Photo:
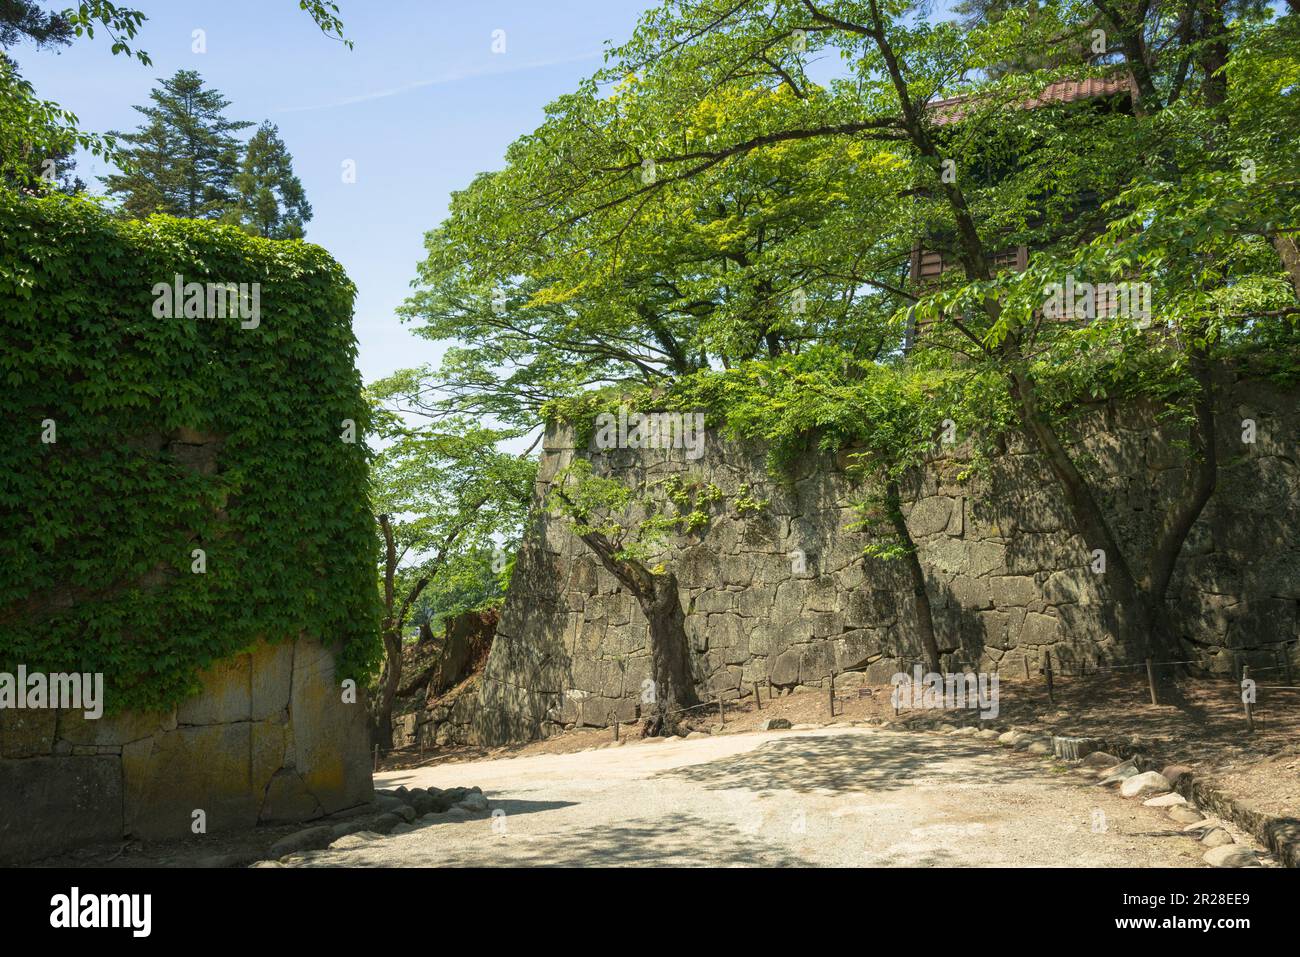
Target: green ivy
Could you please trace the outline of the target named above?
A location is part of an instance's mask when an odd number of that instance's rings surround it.
[[[0,671],[103,672],[109,710],[164,708],[197,689],[197,671],[262,639],[289,640],[303,634],[340,644],[338,675],[362,679],[378,653],[372,521],[368,505],[367,407],[362,398],[351,319],[355,289],[338,264],[318,246],[250,237],[236,228],[162,217],[141,221],[116,220],[88,201],[58,197],[31,199],[0,190],[0,663]],[[177,275],[194,282],[260,283],[260,325],[243,329],[238,319],[155,318],[154,285]],[[222,438],[214,469],[187,465],[195,446],[175,445],[195,433]],[[206,573],[191,570],[196,547],[206,552]],[[41,441],[45,420],[54,420],[55,443]],[[355,421],[356,442],[342,441],[346,419]]]

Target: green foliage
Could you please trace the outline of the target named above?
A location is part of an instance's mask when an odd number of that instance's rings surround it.
[[[448,562],[421,595],[413,607],[408,622],[415,625],[426,621],[435,632],[441,629],[443,619],[466,612],[501,607],[514,565],[514,550],[507,553],[504,548],[463,548]]]
[[[734,503],[738,516],[742,517],[751,512],[756,513],[763,511],[770,505],[770,499],[756,499],[750,493],[751,489],[748,483],[744,483],[737,488]]]
[[[555,480],[547,506],[552,513],[567,518],[575,535],[597,534],[613,544],[616,559],[645,564],[659,556],[669,535],[692,534],[705,530],[711,519],[710,510],[727,497],[716,484],[696,481],[676,475],[660,480],[630,485],[618,479],[594,475],[590,459],[576,458]],[[665,567],[659,563],[649,570],[658,574]]]
[[[25,200],[0,190],[0,415],[5,423],[0,454],[0,670],[105,672],[110,708],[165,707],[194,689],[197,670],[260,639],[289,640],[304,634],[342,643],[338,674],[363,680],[378,651],[372,519],[368,506],[365,435],[371,415],[361,393],[351,319],[355,289],[337,264],[318,246],[255,239],[232,227],[158,217],[142,221],[118,221],[84,200],[60,198]],[[171,284],[176,273],[193,282],[260,283],[260,323],[244,329],[238,319],[156,318],[154,284]],[[221,439],[215,469],[188,468],[190,430]],[[194,548],[206,551],[206,574],[192,572]],[[357,443],[343,441],[344,420],[356,422]],[[46,420],[54,421],[56,442],[41,442]]]
[[[1300,366],[1296,292],[1274,246],[1296,236],[1300,199],[1293,158],[1300,147],[1300,16],[1249,5],[1228,9],[1218,67],[1212,17],[1167,18],[1153,8],[1104,10],[1084,0],[1041,5],[971,2],[964,25],[916,13],[906,2],[674,0],[646,13],[631,40],[609,51],[604,70],[552,104],[541,127],[511,145],[504,170],[482,176],[456,197],[448,220],[429,236],[421,289],[407,307],[434,338],[469,333],[476,388],[519,387],[519,369],[546,410],[589,430],[596,414],[669,389],[678,407],[722,411],[732,431],[771,442],[776,467],[812,448],[854,450],[877,477],[897,478],[923,459],[937,425],[950,418],[979,466],[994,439],[1037,418],[1056,431],[1097,401],[1150,397],[1185,424],[1202,387],[1190,363],[1227,363],[1286,383]],[[1150,284],[1152,328],[1124,315],[1065,323],[1043,319],[1044,292],[1070,274],[1077,282]],[[1133,35],[1147,43],[1132,94],[1029,105],[1054,82],[1129,75]],[[917,248],[940,251],[954,267],[927,284],[910,280],[907,260]],[[1028,270],[990,267],[998,252],[1028,246]],[[818,57],[842,62],[813,80],[804,68]],[[954,117],[925,105],[962,96]],[[903,352],[904,335],[919,322],[925,333]],[[1105,50],[1091,50],[1099,23],[1109,37]],[[1033,398],[1029,414],[1016,390]]]
[[[665,530],[675,528],[687,534],[698,532],[706,528],[710,521],[709,509],[726,498],[723,492],[715,483],[689,482],[677,474],[660,482],[662,495],[674,506],[676,515],[662,518],[661,523]]]
[[[53,161],[56,178],[61,178],[72,165],[64,160],[78,149],[84,149],[101,158],[108,158],[114,151],[115,139],[84,132],[78,129],[76,116],[50,101],[39,99],[30,83],[20,76],[14,63],[0,52],[0,183],[29,191],[39,191],[47,188],[42,176],[48,176],[47,161]]]
[[[616,547],[615,556],[623,560],[644,561],[651,557],[661,537],[659,528],[651,519],[633,520],[629,513],[636,500],[636,490],[621,481],[594,475],[590,460],[577,458],[557,476],[546,504],[551,513],[566,518],[575,534],[580,536],[591,534],[604,536]]]
[[[537,460],[501,450],[500,446],[520,436],[514,430],[484,426],[462,415],[425,423],[412,416],[404,400],[411,374],[410,369],[373,384],[366,390],[375,406],[379,443],[372,480],[374,511],[389,515],[398,556],[393,573],[395,619],[405,597],[418,591],[443,609],[457,607],[474,597],[475,603],[486,603],[504,593],[513,566],[536,477]],[[380,554],[380,590],[388,570],[386,555]]]

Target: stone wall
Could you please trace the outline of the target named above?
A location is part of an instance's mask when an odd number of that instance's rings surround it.
[[[304,821],[369,801],[373,794],[364,701],[346,705],[334,674],[334,655],[315,640],[302,639],[252,649],[219,663],[201,675],[202,692],[162,714],[129,713],[90,721],[77,711],[0,709],[0,863],[21,862],[95,842],[135,838],[154,840],[190,837],[194,810],[204,810],[208,834],[262,823]]]
[[[725,492],[706,529],[673,540],[662,556],[678,575],[699,686],[704,695],[749,695],[756,680],[783,689],[822,685],[832,671],[866,667],[868,678],[881,681],[921,659],[909,584],[900,563],[863,557],[867,534],[852,528],[864,490],[846,478],[840,458],[809,456],[788,479],[767,474],[763,448],[722,440],[710,432],[703,457],[688,463],[682,450],[584,450],[596,473],[636,482],[679,475],[689,482],[713,482]],[[949,666],[991,670],[1037,668],[1047,650],[1058,667],[1141,661],[1140,649],[1121,647],[1114,637],[1105,577],[1089,570],[1091,555],[1075,532],[1059,491],[1038,457],[1013,440],[986,470],[965,481],[962,446],[936,457],[905,492],[907,520],[926,573],[941,646],[951,647]],[[1218,491],[1187,541],[1169,594],[1183,654],[1211,672],[1229,672],[1236,657],[1272,665],[1280,652],[1297,662],[1297,607],[1300,603],[1300,468],[1300,406],[1296,396],[1256,382],[1226,383],[1219,416],[1221,473]],[[649,676],[646,623],[634,599],[617,585],[561,520],[537,509],[518,561],[467,736],[485,744],[528,739],[571,725],[635,720],[641,682]],[[1130,553],[1149,540],[1171,494],[1185,478],[1177,431],[1161,425],[1153,407],[1102,408],[1083,417],[1077,437],[1090,473],[1108,476],[1102,499]],[[536,493],[539,503],[557,474],[576,454],[571,431],[554,427],[546,437]],[[766,506],[742,513],[735,504],[742,485]],[[1257,442],[1242,443],[1242,419],[1256,421]]]

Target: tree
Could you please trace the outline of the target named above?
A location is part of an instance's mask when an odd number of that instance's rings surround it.
[[[574,533],[589,547],[603,567],[634,597],[647,621],[653,698],[642,732],[644,736],[674,735],[685,711],[699,702],[690,665],[690,649],[676,575],[659,561],[651,564],[665,531],[681,527],[686,516],[659,510],[647,487],[640,496],[622,482],[593,475],[590,462],[580,458],[555,480],[549,505],[554,512],[565,517]]]
[[[15,64],[6,56],[0,56],[0,183],[41,191],[49,186],[31,182],[30,173],[34,164],[44,172],[44,160],[65,157],[80,147],[103,159],[121,163],[125,158],[117,149],[114,137],[89,133],[79,128],[77,117],[57,104],[37,98],[30,84],[22,79]],[[105,0],[81,0],[76,6],[57,12],[44,10],[36,0],[6,0],[0,4],[0,49],[27,40],[39,48],[69,44],[76,37],[94,38],[97,29],[110,36],[112,54],[124,54],[150,66],[148,53],[130,46],[146,18],[142,12]],[[299,7],[310,15],[326,37],[338,40],[351,50],[353,42],[345,38],[337,4],[331,0],[299,0]],[[58,177],[63,191],[76,187],[77,180],[69,182],[61,173]],[[71,170],[70,163],[58,163],[60,170]]]
[[[0,51],[0,87],[9,91],[0,110],[0,146],[4,155],[0,162],[0,182],[31,195],[43,195],[55,191],[72,194],[84,191],[86,185],[75,173],[74,151],[80,146],[103,155],[101,144],[94,138],[78,135],[66,125],[67,116],[50,103],[37,100],[30,85],[21,78],[13,61]]]
[[[1012,426],[1042,456],[1089,551],[1103,556],[1117,637],[1132,652],[1171,662],[1177,649],[1166,601],[1175,563],[1217,483],[1215,371],[1254,346],[1295,345],[1297,184],[1284,167],[1300,132],[1294,100],[1296,16],[1205,1],[1175,20],[1154,5],[1072,1],[1041,8],[1006,2],[968,28],[916,18],[906,0],[744,2],[671,2],[645,16],[632,41],[613,51],[601,75],[552,106],[542,129],[518,143],[509,174],[495,179],[521,212],[508,223],[514,234],[495,267],[514,282],[548,281],[541,256],[620,265],[628,237],[658,237],[665,209],[702,203],[800,143],[816,158],[850,148],[873,172],[845,202],[845,217],[805,223],[789,242],[805,252],[832,251],[857,267],[837,277],[847,298],[865,283],[917,300],[908,310],[931,327],[907,362],[946,365],[978,387],[969,391],[1013,410]],[[1078,410],[1100,399],[1135,395],[1159,400],[1185,431],[1187,480],[1146,545],[1123,538],[1103,503],[1109,476],[1081,458],[1073,432]],[[1045,288],[1069,275],[1149,281],[1160,305],[1158,335],[1139,328],[1131,317],[1100,316],[1084,326],[1044,320]],[[1132,109],[1103,111],[1067,98],[1027,108],[1051,84],[1111,71],[1126,78]],[[933,287],[910,286],[888,254],[932,243],[944,245],[958,266]],[[840,53],[847,71],[824,88],[810,82],[803,68],[808,55]],[[995,269],[998,251],[1017,244],[1034,248],[1030,268],[1019,274]],[[1070,62],[1061,52],[1081,48],[1097,29],[1105,48],[1099,64]],[[853,328],[830,321],[811,334],[850,343]],[[963,97],[946,115],[931,104],[951,92]],[[863,227],[878,209],[888,213],[879,231]],[[857,237],[839,226],[857,221]]]
[[[531,497],[537,463],[528,456],[499,451],[498,444],[518,436],[512,431],[482,427],[464,418],[453,418],[430,425],[412,424],[401,402],[402,376],[374,384],[370,391],[378,407],[379,439],[386,444],[375,459],[373,503],[381,540],[379,583],[383,601],[382,636],[386,655],[372,703],[372,733],[375,744],[391,749],[393,703],[402,682],[403,633],[413,610],[431,586],[437,591],[449,590],[465,578],[465,563],[489,549],[515,547]]]
[[[230,120],[223,113],[229,102],[217,90],[206,89],[197,71],[181,70],[150,93],[154,105],[133,107],[148,120],[133,133],[121,135],[128,171],[103,178],[110,193],[122,197],[123,209],[128,215],[141,218],[157,213],[197,219],[221,219],[236,202],[233,184],[238,168],[240,145],[234,134],[252,123]]]
[[[83,148],[104,157],[112,147],[111,140],[76,130],[76,117],[51,102],[38,100],[30,83],[22,78],[16,63],[5,50],[21,42],[30,42],[38,49],[68,45],[75,34],[72,22],[63,14],[43,10],[32,0],[13,0],[0,5],[0,182],[37,196],[53,190],[69,193],[82,192],[85,184],[72,173],[75,168],[74,151]]]
[[[278,133],[278,128],[269,122],[264,122],[246,144],[241,170],[233,179],[235,205],[228,215],[230,219],[249,231],[266,238],[283,239],[302,239],[305,223],[312,219],[312,212],[299,179],[293,172],[292,159]]]
[[[442,573],[433,579],[414,604],[409,617],[410,623],[418,627],[418,643],[425,644],[434,640],[435,629],[440,629],[444,620],[468,612],[500,607],[514,564],[513,557],[498,543],[493,548],[481,547],[460,550],[454,561],[444,566]],[[506,529],[499,533],[504,539]]]
[[[44,10],[33,0],[7,0],[0,4],[0,47],[13,47],[16,43],[26,40],[34,43],[38,49],[47,45],[68,45],[74,34],[73,25],[63,14]]]

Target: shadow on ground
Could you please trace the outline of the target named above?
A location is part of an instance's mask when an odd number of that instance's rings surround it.
[[[853,734],[828,736],[800,735],[767,742],[752,750],[713,761],[663,771],[657,776],[674,777],[711,789],[786,790],[801,792],[828,790],[834,792],[863,791],[889,791],[909,787],[943,772],[936,764],[950,760],[965,760],[963,772],[977,771],[979,780],[991,783],[1020,779],[1030,774],[1041,773],[1041,769],[1002,759],[992,747],[962,743],[951,737],[931,739],[913,735]]]
[[[566,833],[563,844],[558,846],[552,837],[535,843],[526,835],[495,834],[479,843],[460,847],[425,847],[413,842],[401,849],[400,865],[419,867],[520,867],[712,866],[717,867],[755,866],[782,867],[806,866],[810,863],[762,838],[725,824],[677,811],[652,821],[641,821],[615,826],[578,827]],[[349,852],[344,863],[350,866],[393,866],[395,849],[387,843],[377,842],[373,847]],[[329,866],[339,864],[327,852],[310,860],[308,866]],[[464,824],[487,829],[491,824],[482,820]],[[493,804],[509,810],[512,801],[499,801]]]

